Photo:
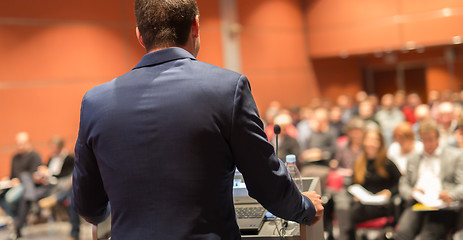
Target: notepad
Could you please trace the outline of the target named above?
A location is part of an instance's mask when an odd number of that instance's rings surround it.
[[[459,201],[455,201],[450,203],[446,203],[439,199],[437,193],[432,194],[428,193],[428,194],[420,192],[421,191],[412,191],[412,197],[419,203],[417,204],[413,205],[412,210],[417,211],[435,211],[441,209],[458,209],[459,205]]]
[[[357,198],[358,198],[361,203],[365,205],[384,205],[388,203],[390,198],[390,197],[383,195],[376,195],[367,190],[362,186],[358,184],[355,184],[348,187],[348,192],[350,193]]]

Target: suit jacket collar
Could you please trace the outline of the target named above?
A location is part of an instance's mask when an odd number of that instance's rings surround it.
[[[144,67],[156,65],[175,60],[189,58],[193,60],[196,60],[194,56],[192,55],[187,51],[181,48],[177,47],[169,47],[171,48],[167,48],[150,53],[147,53],[133,69],[136,69]]]

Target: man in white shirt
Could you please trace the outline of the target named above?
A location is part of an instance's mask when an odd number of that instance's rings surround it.
[[[453,202],[461,201],[463,197],[463,156],[460,150],[446,146],[439,146],[439,132],[437,126],[434,122],[426,121],[421,123],[419,133],[424,145],[424,150],[423,154],[415,154],[409,157],[407,167],[407,173],[400,179],[399,192],[404,199],[409,201],[409,205],[405,210],[400,219],[398,224],[397,235],[397,239],[414,239],[416,235],[420,234],[422,240],[435,239],[443,239],[450,229],[454,227],[459,213],[454,209],[449,208]],[[413,211],[412,207],[417,201],[437,207],[439,211]]]

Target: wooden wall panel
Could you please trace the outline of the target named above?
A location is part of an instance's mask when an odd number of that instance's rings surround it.
[[[249,77],[251,83],[254,96],[261,113],[265,110],[271,101],[278,100],[285,106],[300,105],[306,105],[314,96],[320,96],[310,59],[307,55],[307,46],[303,28],[303,13],[300,7],[300,1],[292,0],[257,0],[255,1],[239,1],[239,19],[242,26],[241,39],[243,73]]]
[[[463,23],[463,15],[458,15],[456,16],[445,17],[431,18],[422,20],[412,21],[408,23],[403,24],[403,42],[414,41],[419,45],[422,46],[445,45],[452,44],[452,37],[457,36],[463,37],[463,30],[461,27]]]
[[[330,57],[339,56],[341,51],[356,54],[363,54],[388,50],[400,50],[406,46],[408,41],[414,41],[422,46],[429,46],[450,44],[452,36],[462,36],[461,24],[463,23],[463,1],[453,0],[437,1],[427,0],[423,1],[415,0],[406,0],[392,1],[382,0],[378,1],[358,0],[346,1],[336,0],[308,1],[307,10],[308,14],[306,20],[308,25],[310,52],[313,57]]]

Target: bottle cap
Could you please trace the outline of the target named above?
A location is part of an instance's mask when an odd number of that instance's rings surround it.
[[[288,155],[286,155],[286,162],[289,163],[295,163],[296,161],[296,156],[292,154]]]

